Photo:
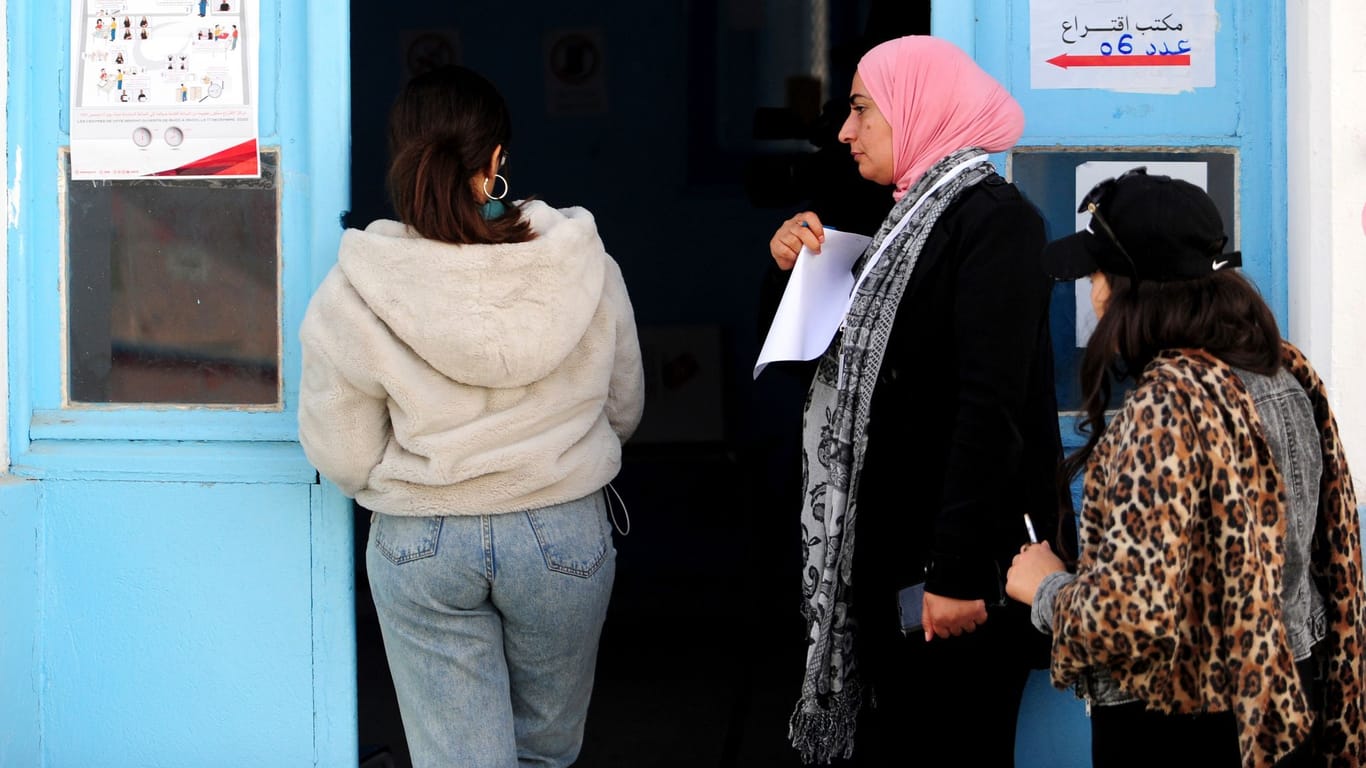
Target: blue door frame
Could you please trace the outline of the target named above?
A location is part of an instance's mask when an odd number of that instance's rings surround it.
[[[280,408],[129,407],[71,408],[63,398],[64,270],[61,154],[69,138],[70,3],[9,0],[8,178],[11,195],[8,247],[10,477],[0,484],[0,541],[5,541],[0,579],[16,593],[0,607],[0,675],[8,692],[0,705],[0,765],[347,765],[357,760],[351,503],[317,477],[296,442],[295,407],[300,354],[296,333],[310,294],[334,260],[349,193],[349,15],[347,6],[321,0],[261,0],[259,141],[263,150],[280,153]]]

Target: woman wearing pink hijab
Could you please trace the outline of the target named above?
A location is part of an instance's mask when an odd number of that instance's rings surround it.
[[[1064,497],[1054,480],[1061,455],[1047,314],[1052,282],[1039,265],[1045,232],[1040,214],[994,168],[987,154],[1011,149],[1023,131],[1023,112],[1006,90],[955,45],[929,36],[907,36],[876,46],[860,60],[850,93],[850,113],[840,133],[863,177],[890,186],[896,202],[853,269],[856,282],[842,328],[814,366],[803,418],[803,580],[808,646],[801,696],[791,719],[791,739],[806,763],[896,766],[939,764],[946,757],[973,766],[1012,766],[1019,701],[1030,667],[1047,665],[1047,644],[1033,637],[1027,609],[1005,601],[1001,577],[1030,534],[1021,515],[1028,512],[1039,535],[1052,535]],[[818,258],[825,231],[816,213],[805,211],[784,222],[769,243],[776,271],[787,273],[799,258]],[[898,593],[915,585],[906,613],[922,617],[901,622]]]

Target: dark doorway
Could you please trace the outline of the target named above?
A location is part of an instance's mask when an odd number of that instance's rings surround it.
[[[615,485],[630,513],[631,534],[617,537],[618,570],[579,767],[798,766],[785,736],[803,665],[798,528],[798,434],[805,384],[772,371],[755,382],[757,292],[770,262],[766,245],[774,227],[794,211],[811,206],[847,230],[868,231],[892,204],[887,191],[862,181],[834,136],[846,112],[849,81],[861,52],[886,38],[929,31],[929,1],[837,0],[559,3],[548,0],[501,4],[396,2],[352,2],[352,227],[390,215],[383,185],[386,154],[383,119],[390,101],[410,72],[447,59],[475,68],[495,82],[510,102],[514,126],[509,173],[513,199],[531,194],[556,206],[584,206],[594,213],[607,248],[621,265],[635,309],[647,366],[647,413]],[[356,539],[360,742],[374,765],[410,766],[364,571],[368,514],[358,509]]]

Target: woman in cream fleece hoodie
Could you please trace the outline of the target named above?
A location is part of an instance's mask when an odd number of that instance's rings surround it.
[[[404,89],[390,114],[390,192],[401,222],[382,220],[344,234],[337,263],[311,300],[301,331],[303,362],[299,409],[300,440],[312,464],[344,492],[375,513],[365,559],[411,753],[417,766],[566,766],[576,758],[581,744],[599,638],[613,582],[615,556],[604,491],[620,469],[622,443],[633,433],[643,410],[643,376],[633,312],[619,268],[603,247],[590,212],[532,201],[502,205],[508,184],[501,174],[511,127],[506,105],[490,83],[467,68],[449,67],[419,76]]]

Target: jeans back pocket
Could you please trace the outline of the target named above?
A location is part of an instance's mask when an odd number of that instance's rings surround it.
[[[547,568],[551,571],[584,578],[592,576],[613,552],[602,493],[594,493],[587,497],[566,503],[529,511],[525,513],[536,538]]]
[[[436,555],[444,517],[413,517],[379,514],[375,534],[375,547],[389,560],[396,565]]]

